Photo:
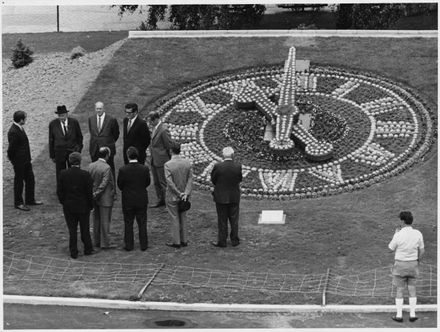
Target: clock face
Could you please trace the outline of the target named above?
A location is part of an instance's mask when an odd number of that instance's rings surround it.
[[[241,187],[243,196],[259,198],[293,199],[334,194],[362,188],[381,181],[386,178],[400,173],[420,159],[429,148],[433,140],[433,125],[429,111],[413,90],[379,76],[331,67],[310,66],[309,71],[292,74],[296,85],[295,101],[299,111],[298,123],[320,142],[332,143],[333,149],[331,159],[319,161],[308,159],[303,146],[297,143],[293,149],[285,153],[280,153],[270,148],[269,142],[275,131],[265,115],[258,108],[237,106],[237,102],[244,90],[253,87],[258,91],[258,101],[277,108],[283,76],[283,65],[240,70],[234,73],[223,74],[204,81],[194,83],[179,91],[171,93],[158,108],[174,139],[181,144],[182,155],[192,161],[195,182],[204,189],[211,189],[210,173],[214,164],[222,160],[221,150],[228,145],[235,149],[235,160],[243,164],[243,180]]]

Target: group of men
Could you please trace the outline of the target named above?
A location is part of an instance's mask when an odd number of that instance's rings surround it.
[[[94,245],[103,249],[113,248],[109,237],[110,223],[113,204],[116,197],[116,186],[121,190],[124,221],[124,250],[131,251],[134,247],[133,225],[135,218],[138,225],[140,248],[143,252],[148,248],[147,225],[148,187],[151,181],[149,168],[145,163],[149,147],[151,171],[158,200],[152,207],[167,206],[171,219],[171,242],[165,244],[171,247],[179,248],[188,246],[187,220],[186,211],[180,210],[179,201],[189,201],[192,190],[192,167],[190,161],[180,157],[180,145],[172,140],[166,125],[161,121],[158,112],[148,113],[148,123],[140,118],[137,104],[132,103],[125,106],[126,116],[123,121],[123,145],[124,165],[119,170],[116,182],[114,159],[117,141],[120,133],[117,120],[104,112],[104,104],[98,101],[95,105],[96,114],[88,119],[90,138],[90,156],[92,161],[87,171],[81,169],[81,153],[83,146],[83,137],[78,121],[67,116],[68,111],[65,106],[58,106],[55,113],[59,116],[49,124],[49,153],[56,166],[57,194],[63,209],[69,232],[69,249],[72,258],[78,258],[77,239],[77,229],[79,224],[85,255],[93,254],[94,250],[89,230],[90,210],[94,211],[93,223]],[[419,273],[418,266],[424,252],[423,235],[412,227],[413,217],[409,211],[402,211],[399,216],[403,224],[402,229],[398,229],[389,245],[389,249],[395,252],[395,263],[393,269],[393,282],[396,287],[396,315],[391,318],[402,323],[403,292],[406,287],[409,293],[410,321],[415,322],[416,291],[415,282]],[[224,161],[216,164],[211,171],[211,180],[214,185],[213,198],[216,204],[218,220],[218,239],[211,244],[217,247],[227,247],[228,221],[231,229],[230,238],[232,246],[239,245],[238,227],[240,196],[240,183],[242,179],[242,166],[233,161],[234,150],[229,146],[223,149]],[[44,204],[35,199],[35,181],[32,168],[29,141],[23,127],[28,116],[22,111],[16,111],[13,116],[13,123],[8,133],[8,145],[7,155],[14,168],[14,206],[21,211],[30,211],[29,206]],[[23,201],[23,188],[26,196]]]
[[[68,116],[68,111],[65,105],[58,106],[55,113],[58,117],[49,123],[49,154],[55,165],[57,184],[57,194],[63,209],[70,236],[69,245],[71,257],[78,258],[77,241],[77,229],[79,223],[85,256],[94,252],[88,225],[91,210],[93,210],[93,241],[95,246],[104,249],[114,248],[109,235],[113,204],[116,199],[118,186],[122,194],[122,208],[124,219],[124,241],[126,250],[131,251],[134,247],[133,224],[135,219],[138,225],[140,248],[145,251],[148,247],[147,227],[148,187],[151,181],[150,170],[153,179],[157,200],[152,208],[166,206],[171,217],[171,241],[165,244],[171,247],[180,248],[188,245],[187,212],[181,210],[179,202],[189,201],[192,190],[192,163],[180,156],[181,148],[179,144],[173,141],[165,123],[161,121],[160,115],[156,112],[150,112],[145,120],[140,118],[137,104],[133,103],[125,105],[125,117],[123,121],[123,151],[124,165],[120,168],[116,177],[114,158],[116,153],[116,143],[120,135],[118,120],[105,112],[103,103],[98,101],[95,105],[95,114],[88,118],[88,127],[90,135],[89,150],[91,162],[86,171],[81,169],[83,142],[83,135],[78,120]],[[241,165],[232,161],[234,150],[228,147],[223,150],[225,161],[214,166],[211,176],[215,188],[213,194],[218,216],[218,240],[211,243],[217,247],[225,247],[228,234],[228,221],[231,226],[230,238],[233,247],[239,245],[238,228],[240,193],[239,185],[242,179]],[[14,115],[14,122],[8,134],[9,143],[8,156],[14,166],[15,173],[14,188],[14,207],[24,211],[30,211],[29,205],[43,204],[34,198],[34,181],[28,140],[23,128],[26,120],[26,113],[18,110]],[[25,202],[22,198],[23,186],[25,190]],[[150,168],[145,164],[148,155]],[[21,155],[25,155],[26,162],[23,162]]]

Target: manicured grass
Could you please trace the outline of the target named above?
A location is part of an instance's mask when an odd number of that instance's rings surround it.
[[[437,150],[435,146],[424,160],[398,176],[359,191],[319,199],[297,200],[288,202],[243,200],[241,205],[240,232],[242,243],[239,247],[222,250],[210,246],[209,242],[217,237],[215,205],[209,192],[196,189],[193,196],[193,207],[189,214],[189,247],[177,251],[163,245],[170,240],[169,217],[166,210],[151,209],[148,213],[148,224],[151,247],[143,254],[137,249],[129,254],[121,250],[102,251],[95,256],[79,258],[89,262],[118,262],[142,264],[157,263],[228,271],[315,274],[325,273],[329,267],[336,274],[355,273],[391,265],[393,257],[386,248],[398,223],[397,216],[402,209],[412,210],[416,219],[415,225],[425,236],[426,254],[425,263],[437,264]],[[172,90],[185,84],[220,72],[265,64],[278,64],[284,61],[290,46],[296,46],[298,59],[310,59],[313,64],[327,64],[375,72],[396,81],[401,81],[415,88],[436,108],[437,96],[437,39],[345,38],[207,38],[203,39],[130,39],[121,47],[73,112],[86,134],[86,119],[93,111],[93,103],[100,99],[105,103],[107,112],[118,118],[121,124],[124,105],[129,102],[138,102],[144,116],[152,109],[152,102]],[[13,235],[4,238],[5,249],[32,255],[38,254],[51,257],[67,258],[67,231],[54,191],[54,170],[48,168],[47,150],[34,160],[34,171],[38,175],[37,190],[46,203],[40,210],[38,218],[17,212],[7,202],[3,213]],[[195,302],[201,301],[259,303],[319,303],[320,295],[279,294],[275,292],[243,291],[223,289],[195,288],[178,285],[156,286],[152,285],[144,298],[150,300]],[[132,285],[97,284],[87,285],[80,281],[67,285],[49,281],[45,283],[5,284],[5,293],[15,293],[126,298],[133,293]],[[282,226],[257,225],[258,214],[263,209],[283,209],[287,214],[287,224]],[[123,225],[120,201],[113,208],[112,240],[122,248]],[[333,303],[392,303],[392,298],[333,297]],[[118,169],[122,164],[122,139],[119,139],[115,161]],[[86,142],[84,166],[89,162]],[[39,229],[39,238],[28,231]],[[151,185],[150,200],[154,202],[155,196]],[[427,302],[436,301],[432,298],[421,300]]]
[[[128,31],[122,31],[108,32],[75,32],[43,33],[26,33],[2,34],[2,56],[8,58],[12,55],[11,48],[14,48],[18,40],[21,39],[24,44],[32,49],[35,54],[42,54],[54,52],[70,52],[74,47],[79,46],[83,47],[88,52],[94,52],[128,36]]]

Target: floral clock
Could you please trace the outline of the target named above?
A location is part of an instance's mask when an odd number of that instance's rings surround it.
[[[241,187],[243,196],[260,199],[285,199],[307,198],[335,194],[358,189],[368,186],[400,173],[422,158],[434,140],[434,117],[424,101],[410,88],[376,75],[331,67],[313,66],[301,71],[296,70],[295,48],[291,48],[285,65],[253,68],[218,75],[207,80],[196,82],[170,94],[160,102],[156,110],[160,112],[167,123],[173,139],[181,143],[182,155],[192,161],[195,181],[203,189],[211,189],[210,173],[214,164],[222,160],[221,151],[225,146],[232,146],[235,151],[235,159],[243,164],[243,180]]]

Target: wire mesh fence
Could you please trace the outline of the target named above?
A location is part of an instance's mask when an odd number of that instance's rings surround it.
[[[148,279],[152,284],[148,287],[175,285],[199,288],[216,289],[221,288],[248,291],[261,291],[274,293],[329,294],[348,297],[394,297],[395,289],[392,284],[391,265],[349,275],[336,274],[330,271],[314,274],[284,274],[253,272],[234,272],[221,270],[183,266],[169,266],[162,264],[139,264],[83,262],[66,259],[25,255],[5,250],[3,261],[4,283],[13,282],[27,282],[70,283],[80,281],[93,287],[93,284],[112,283],[116,288],[118,284],[131,284],[141,288]],[[421,264],[417,286],[418,298],[435,298],[437,294],[437,265]]]

